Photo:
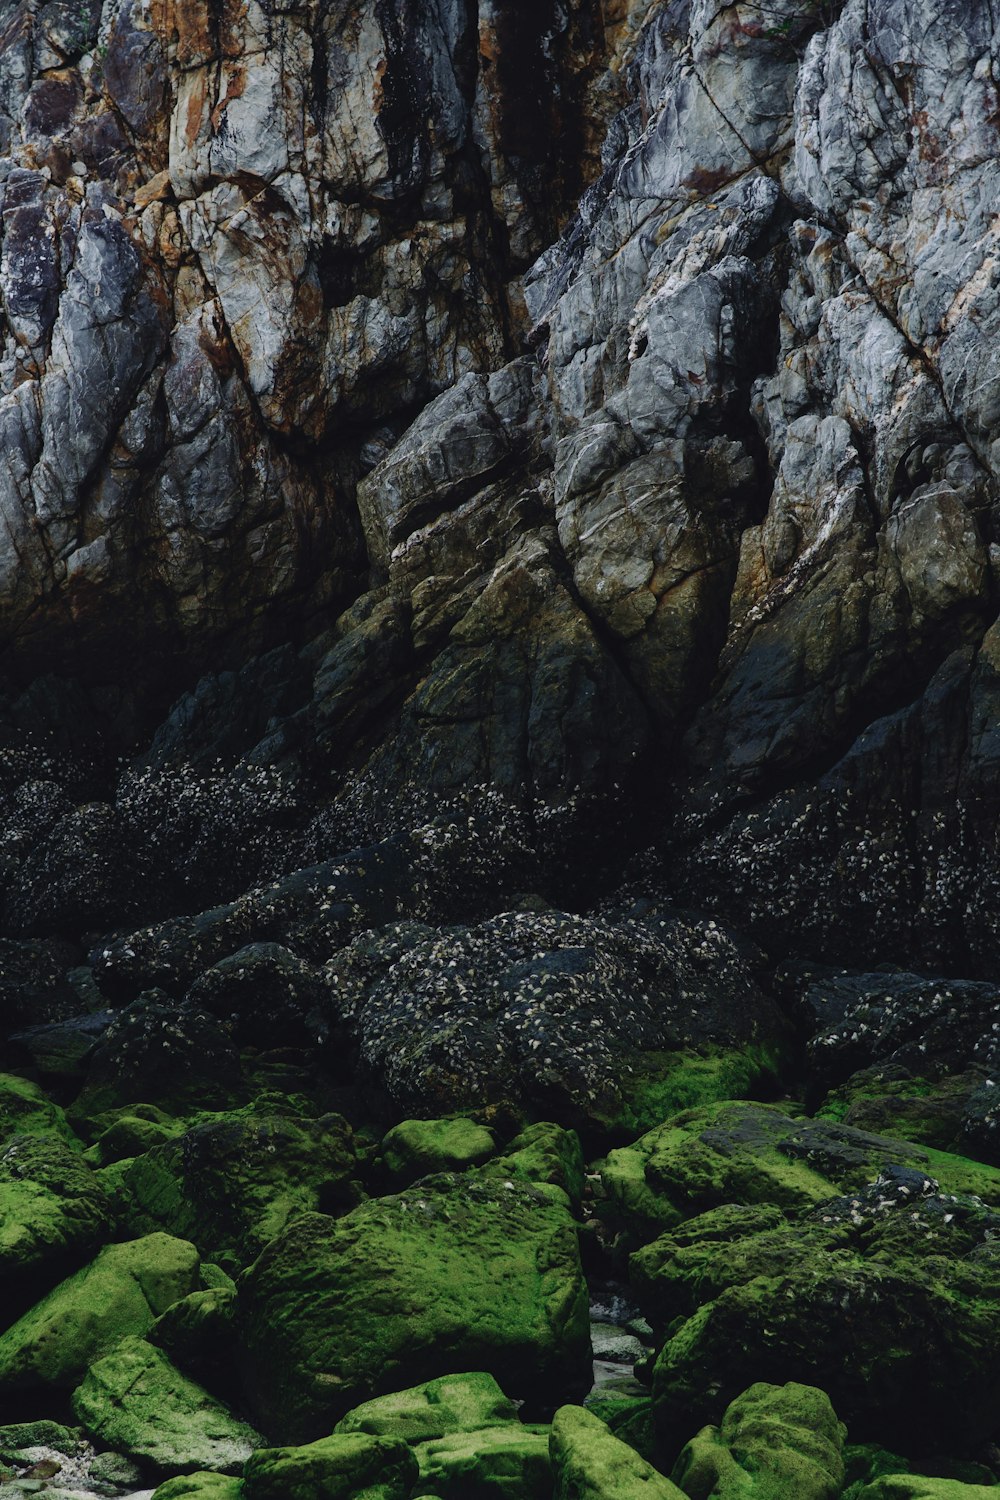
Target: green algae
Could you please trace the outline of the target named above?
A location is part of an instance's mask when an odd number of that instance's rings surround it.
[[[509,1144],[503,1154],[488,1163],[484,1171],[548,1187],[558,1188],[572,1204],[577,1205],[582,1201],[584,1182],[584,1165],[582,1148],[577,1133],[550,1122],[539,1122],[525,1128]]]
[[[15,1074],[0,1074],[0,1146],[12,1135],[55,1136],[78,1150],[82,1150],[82,1143],[70,1127],[63,1109],[51,1101],[39,1086]]]
[[[587,1292],[580,1265],[576,1228],[568,1211],[531,1186],[472,1173],[431,1177],[406,1193],[367,1202],[338,1220],[307,1214],[287,1227],[240,1280],[240,1324],[245,1377],[263,1426],[292,1439],[307,1439],[328,1428],[363,1397],[387,1393],[402,1384],[468,1369],[489,1371],[512,1396],[546,1400],[555,1389],[586,1390],[591,1378]]]
[[[24,1135],[10,1136],[0,1151],[0,1276],[5,1277],[54,1264],[64,1269],[67,1256],[79,1260],[93,1252],[112,1230],[114,1214],[111,1198],[77,1152],[59,1135]]]
[[[486,1429],[451,1434],[419,1445],[415,1451],[419,1467],[419,1485],[426,1494],[440,1496],[444,1500],[463,1500],[472,1493],[480,1500],[549,1500],[552,1490],[548,1430],[532,1431],[515,1423]]]
[[[166,1481],[155,1490],[152,1500],[241,1500],[243,1493],[242,1482],[236,1478],[207,1471],[199,1471],[189,1475],[177,1476]]]

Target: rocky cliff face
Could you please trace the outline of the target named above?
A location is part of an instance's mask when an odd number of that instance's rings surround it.
[[[245,755],[295,761],[306,750],[360,768],[379,797],[409,779],[441,793],[479,783],[553,802],[582,791],[680,811],[672,843],[696,849],[689,866],[746,910],[754,881],[798,839],[862,869],[858,829],[887,828],[899,889],[869,892],[868,908],[926,904],[942,823],[962,803],[988,822],[995,810],[997,391],[994,184],[999,165],[994,33],[987,4],[926,8],[912,0],[777,0],[768,7],[691,3],[494,5],[183,4],[160,0],[23,2],[4,6],[0,72],[3,156],[0,616],[11,725],[85,719],[132,736],[213,661],[230,672],[203,680],[161,730],[153,760]],[[792,923],[824,898],[810,879]]]

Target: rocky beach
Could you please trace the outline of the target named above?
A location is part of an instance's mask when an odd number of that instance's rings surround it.
[[[0,0],[0,1497],[79,1500],[978,1500],[1000,1493],[1000,20],[985,0]]]

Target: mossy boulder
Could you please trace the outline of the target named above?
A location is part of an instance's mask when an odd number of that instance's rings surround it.
[[[83,1438],[82,1429],[68,1427],[51,1420],[41,1420],[17,1423],[0,1426],[0,1461],[9,1462],[12,1455],[29,1448],[48,1447],[66,1455],[75,1455]]]
[[[236,1296],[235,1288],[211,1287],[193,1293],[177,1301],[158,1318],[148,1334],[148,1339],[182,1369],[211,1386],[224,1379],[233,1366],[234,1356]]]
[[[555,1186],[565,1193],[571,1202],[578,1205],[583,1197],[584,1165],[582,1149],[577,1133],[550,1122],[539,1122],[528,1127],[511,1140],[502,1156],[496,1157],[486,1165],[485,1171],[543,1185]]]
[[[124,1187],[131,1197],[133,1222],[137,1228],[161,1227],[195,1243],[204,1255],[237,1269],[246,1264],[299,1213],[350,1207],[357,1197],[351,1183],[357,1167],[350,1128],[338,1114],[317,1119],[276,1112],[268,1106],[212,1116],[135,1160],[124,1175]]]
[[[613,1228],[623,1231],[627,1245],[639,1245],[695,1214],[721,1204],[770,1204],[791,1212],[805,1212],[838,1191],[851,1191],[873,1180],[886,1165],[912,1167],[934,1177],[946,1192],[975,1193],[988,1202],[1000,1204],[1000,1170],[905,1141],[869,1134],[829,1120],[796,1119],[773,1106],[730,1102],[681,1113],[627,1147],[611,1151],[601,1169],[605,1198],[600,1211]]]
[[[163,1472],[208,1470],[225,1473],[237,1472],[262,1440],[248,1425],[237,1420],[219,1401],[176,1369],[165,1356],[142,1338],[129,1338],[120,1343],[112,1353],[94,1363],[71,1399],[74,1413],[92,1439]]]
[[[492,1375],[481,1371],[439,1377],[417,1386],[368,1401],[352,1409],[335,1425],[336,1434],[358,1432],[376,1436],[395,1436],[409,1443],[422,1443],[453,1434],[518,1423],[518,1408],[505,1395]]]
[[[0,1390],[22,1392],[36,1387],[73,1388],[95,1360],[108,1353],[127,1336],[145,1334],[165,1308],[198,1288],[199,1257],[193,1245],[160,1232],[137,1240],[106,1247],[88,1266],[63,1282],[0,1337]]]
[[[333,1435],[304,1446],[263,1449],[249,1458],[244,1473],[245,1500],[407,1500],[417,1478],[417,1462],[410,1448],[399,1439],[357,1433]]]
[[[628,1445],[613,1434],[604,1422],[584,1408],[568,1405],[557,1410],[552,1425],[550,1439],[550,1457],[554,1480],[554,1500],[653,1500],[684,1500],[683,1492]]]
[[[124,1112],[100,1134],[94,1144],[85,1153],[87,1161],[98,1167],[104,1167],[124,1159],[139,1156],[159,1145],[169,1142],[183,1132],[183,1123],[167,1119],[152,1119],[137,1113]]]
[[[567,1209],[530,1185],[473,1175],[441,1174],[404,1193],[367,1202],[337,1221],[322,1215],[303,1215],[271,1243],[239,1282],[244,1377],[264,1429],[295,1440],[306,1440],[328,1428],[363,1396],[390,1392],[406,1378],[424,1380],[469,1368],[489,1371],[513,1397],[546,1402],[555,1390],[586,1391],[591,1377],[586,1288],[580,1266],[576,1228]]]
[[[14,1135],[0,1149],[0,1279],[49,1266],[71,1269],[65,1262],[75,1257],[77,1264],[107,1237],[113,1214],[112,1199],[78,1153],[59,1136]]]
[[[935,1478],[906,1474],[881,1477],[860,1492],[857,1500],[1000,1500],[1000,1484],[987,1485],[973,1484],[946,1478]]]
[[[403,1188],[424,1175],[448,1171],[457,1171],[480,1165],[496,1152],[494,1136],[483,1126],[462,1116],[435,1120],[406,1120],[391,1129],[382,1140],[380,1151],[380,1163],[388,1183],[394,1188]]]
[[[552,1492],[548,1431],[533,1431],[517,1423],[477,1431],[453,1434],[421,1444],[415,1451],[419,1466],[420,1492],[447,1500],[465,1500],[466,1496],[475,1495],[477,1500],[550,1500]]]
[[[845,1429],[838,1420],[827,1395],[815,1388],[790,1382],[781,1387],[757,1383],[731,1403],[718,1427],[708,1426],[687,1444],[673,1469],[673,1477],[690,1500],[781,1500],[794,1496],[796,1500],[838,1500],[844,1480],[843,1450]]]
[[[152,1500],[242,1500],[243,1487],[240,1479],[207,1471],[200,1471],[188,1475],[176,1476],[166,1481],[155,1490]]]
[[[907,1446],[915,1433],[943,1448],[988,1440],[995,1432],[1000,1401],[1000,1257],[995,1246],[1000,1217],[977,1201],[939,1193],[934,1183],[909,1169],[896,1167],[861,1192],[827,1202],[798,1222],[759,1228],[727,1238],[718,1233],[725,1209],[703,1215],[635,1256],[638,1290],[654,1285],[657,1299],[649,1311],[663,1324],[674,1318],[655,1366],[652,1388],[656,1429],[665,1451],[701,1421],[720,1421],[724,1407],[752,1382],[822,1384],[856,1438]]]
[[[15,1074],[0,1074],[0,1145],[13,1135],[57,1136],[79,1150],[82,1145],[69,1126],[63,1109],[51,1101],[39,1086]]]

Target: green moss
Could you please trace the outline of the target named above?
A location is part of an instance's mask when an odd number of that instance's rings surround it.
[[[205,1470],[227,1473],[237,1472],[262,1440],[251,1428],[235,1419],[213,1396],[175,1369],[166,1357],[143,1339],[125,1339],[110,1354],[94,1363],[73,1396],[73,1412],[94,1440],[162,1471]]]
[[[871,1135],[825,1120],[796,1119],[773,1106],[727,1102],[679,1114],[631,1145],[611,1152],[601,1167],[606,1200],[601,1206],[602,1217],[623,1231],[629,1244],[642,1244],[688,1217],[720,1204],[771,1204],[792,1213],[802,1213],[841,1191],[853,1191],[872,1181],[885,1165],[912,1166],[937,1179],[945,1193],[976,1194],[989,1203],[1000,1203],[1000,1170],[953,1155],[892,1138]]]
[[[346,1208],[355,1198],[352,1182],[356,1167],[349,1126],[336,1114],[317,1119],[270,1113],[256,1107],[208,1116],[175,1139],[159,1145],[137,1158],[124,1174],[124,1186],[131,1198],[133,1226],[138,1230],[159,1227],[193,1241],[204,1255],[237,1270],[247,1263],[296,1216],[340,1199]]]
[[[82,1259],[108,1237],[114,1215],[111,1198],[77,1152],[59,1136],[15,1135],[0,1150],[0,1278],[62,1262],[70,1255]]]
[[[539,1122],[526,1128],[510,1142],[505,1153],[487,1164],[483,1171],[561,1189],[572,1203],[579,1205],[583,1197],[584,1169],[582,1149],[576,1132],[548,1122]]]
[[[881,1477],[859,1492],[858,1500],[1000,1500],[1000,1484],[988,1485],[969,1484],[958,1480],[935,1478],[906,1474]]]
[[[134,1241],[108,1246],[87,1267],[62,1283],[0,1337],[0,1390],[21,1392],[37,1387],[70,1388],[80,1380],[89,1365],[131,1334],[144,1334],[169,1305],[198,1288],[198,1256],[193,1244],[159,1233]]]
[[[37,1085],[15,1074],[0,1074],[0,1145],[13,1135],[55,1136],[77,1149],[81,1149],[81,1143],[68,1124],[63,1110],[52,1102]]]
[[[68,1427],[50,1420],[33,1421],[0,1426],[0,1462],[11,1462],[13,1457],[23,1449],[41,1446],[52,1448],[61,1453],[71,1456],[77,1454],[83,1434],[81,1429]]]
[[[407,1444],[391,1438],[354,1433],[327,1437],[306,1446],[263,1449],[249,1458],[244,1473],[245,1500],[406,1500],[417,1477],[417,1462]]]
[[[337,1221],[320,1215],[304,1215],[270,1244],[239,1283],[245,1378],[264,1426],[298,1440],[326,1430],[364,1395],[387,1393],[402,1384],[468,1368],[489,1371],[512,1397],[550,1398],[554,1389],[586,1390],[591,1378],[587,1294],[580,1266],[576,1227],[568,1211],[531,1186],[469,1173],[432,1177],[403,1194],[370,1201]]]
[[[420,1472],[419,1485],[425,1493],[441,1496],[443,1500],[464,1500],[467,1495],[474,1494],[478,1500],[549,1500],[552,1490],[548,1432],[529,1431],[515,1423],[478,1431],[452,1434],[421,1445],[415,1450]]]
[[[138,1115],[122,1114],[114,1123],[101,1133],[94,1145],[87,1149],[86,1158],[92,1165],[104,1167],[124,1159],[138,1156],[174,1138],[183,1128],[179,1122],[150,1120]]]
[[[390,1130],[382,1140],[380,1151],[381,1166],[389,1183],[395,1188],[405,1187],[422,1176],[443,1171],[456,1171],[480,1165],[494,1155],[496,1148],[492,1134],[483,1126],[463,1117],[404,1121]]]
[[[374,1399],[356,1407],[337,1423],[335,1433],[358,1432],[376,1436],[393,1436],[409,1443],[423,1443],[447,1435],[518,1423],[517,1406],[506,1397],[493,1376],[483,1372],[447,1375],[411,1388]]]
[[[774,1044],[738,1048],[706,1047],[698,1051],[637,1054],[626,1101],[614,1124],[619,1129],[627,1131],[647,1131],[681,1111],[705,1106],[719,1101],[751,1098],[763,1088],[772,1087],[784,1061],[780,1051]]]
[[[153,1500],[242,1500],[243,1488],[240,1479],[211,1472],[202,1471],[187,1475],[174,1477],[155,1489]]]
[[[843,1444],[844,1432],[825,1393],[813,1387],[792,1383],[780,1387],[756,1383],[729,1406],[719,1427],[707,1426],[683,1449],[672,1474],[690,1500],[787,1500],[837,1500],[844,1480]]]
[[[635,1500],[638,1495],[645,1500],[684,1500],[683,1492],[624,1442],[613,1435],[604,1422],[582,1407],[564,1406],[555,1413],[550,1438],[550,1455],[555,1483],[553,1500]]]

